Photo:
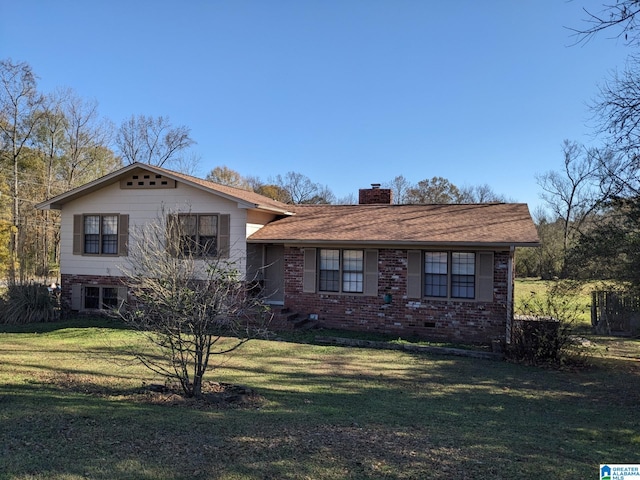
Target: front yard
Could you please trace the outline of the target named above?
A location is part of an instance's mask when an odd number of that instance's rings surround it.
[[[597,478],[599,463],[639,463],[640,443],[640,341],[596,338],[594,366],[586,371],[555,371],[476,359],[271,341],[251,341],[208,379],[247,386],[259,395],[247,402],[232,406],[189,402],[148,392],[142,385],[162,381],[114,350],[136,334],[113,323],[89,327],[72,322],[2,330],[0,339],[0,478],[5,479],[314,479],[420,479],[436,478],[483,479],[549,478],[568,479]]]

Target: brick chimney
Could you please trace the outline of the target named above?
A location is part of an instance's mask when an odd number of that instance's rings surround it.
[[[379,184],[371,184],[371,189],[359,189],[359,204],[363,205],[368,204],[392,204],[392,193],[391,189],[381,189]]]

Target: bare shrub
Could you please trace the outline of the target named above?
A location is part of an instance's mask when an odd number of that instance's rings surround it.
[[[227,354],[237,349],[250,339],[260,334],[269,317],[269,310],[258,297],[251,295],[246,282],[234,261],[213,247],[189,241],[189,232],[182,231],[184,225],[171,221],[171,214],[159,219],[134,232],[127,265],[122,268],[132,300],[127,307],[118,310],[125,322],[142,333],[148,339],[150,348],[140,348],[133,352],[136,358],[153,371],[164,376],[169,381],[178,381],[187,397],[201,396],[204,374],[213,368],[212,357]]]

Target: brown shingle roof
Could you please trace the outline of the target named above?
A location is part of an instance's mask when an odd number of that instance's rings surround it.
[[[429,244],[485,245],[536,245],[540,241],[526,204],[443,204],[439,205],[323,205],[291,206],[296,215],[272,222],[250,236],[248,241],[257,242],[310,243],[342,243]]]
[[[235,201],[241,202],[252,208],[262,209],[281,214],[290,214],[291,206],[250,191],[219,184],[156,166],[138,163],[134,163],[86,184],[59,195],[37,205],[36,208],[43,209],[60,209],[65,203],[97,190],[122,179],[138,170],[144,170],[165,175],[166,177],[202,188],[212,193],[216,193]]]
[[[285,212],[291,212],[291,206],[286,204],[254,192],[234,187],[224,185],[202,179],[185,174],[169,170],[159,167],[154,167],[155,169],[166,172],[166,174],[204,187],[209,190],[217,192],[229,197],[247,202],[253,204],[257,207],[272,209]]]

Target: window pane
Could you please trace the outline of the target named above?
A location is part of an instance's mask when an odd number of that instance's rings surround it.
[[[199,237],[198,250],[199,255],[210,256],[216,256],[217,252],[217,244],[215,236],[201,236]]]
[[[475,253],[459,252],[453,252],[452,255],[452,274],[469,275],[475,275]]]
[[[84,245],[84,253],[89,254],[96,254],[100,253],[99,250],[99,234],[85,234]]]
[[[84,216],[84,231],[85,235],[88,234],[92,234],[99,235],[100,231],[100,216]]]
[[[102,308],[106,309],[110,309],[117,308],[118,304],[117,287],[104,287],[102,290],[103,295],[102,300]]]
[[[342,286],[343,292],[350,292],[359,293],[363,292],[364,264],[364,252],[360,250],[343,250],[343,263]]]
[[[425,274],[425,295],[431,297],[447,297],[447,275],[433,274]]]
[[[425,252],[425,262],[424,295],[430,297],[447,297],[448,293],[448,252]]]
[[[357,273],[343,272],[343,291],[348,292],[363,293],[363,273]]]
[[[203,236],[212,237],[217,235],[217,221],[218,217],[214,215],[202,215],[198,217],[198,231],[199,235]]]
[[[446,252],[425,252],[425,273],[436,274],[448,274],[447,262],[448,264],[448,256]]]
[[[320,251],[320,270],[339,270],[339,250],[326,250],[324,249]]]
[[[117,254],[118,242],[118,235],[102,235],[102,249],[101,254]]]
[[[85,287],[84,308],[89,309],[99,309],[99,287]]]
[[[339,292],[339,250],[335,250],[321,249],[320,254],[319,283],[319,290],[324,291]]]
[[[357,250],[345,250],[343,253],[343,271],[348,272],[350,271],[363,272],[363,251]]]
[[[179,223],[180,235],[189,236],[195,236],[197,233],[197,217],[194,215],[179,215],[178,220],[179,218]]]
[[[319,290],[322,291],[339,292],[339,271],[335,270],[320,270],[319,279]]]
[[[459,298],[475,298],[475,276],[471,275],[452,275],[452,297]]]
[[[118,231],[117,230],[118,220],[118,216],[102,216],[102,234],[117,235]]]
[[[466,252],[454,252],[452,255],[452,297],[459,298],[475,298],[475,254]]]

